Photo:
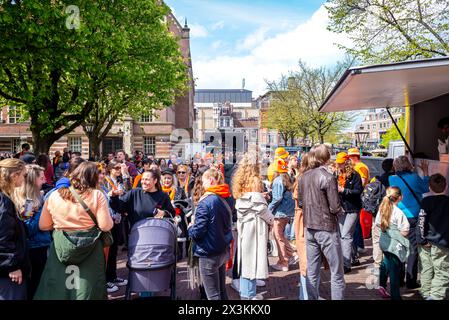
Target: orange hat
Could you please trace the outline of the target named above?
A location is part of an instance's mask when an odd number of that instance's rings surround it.
[[[280,147],[275,150],[275,158],[286,159],[289,155],[289,154],[285,149],[285,148]]]
[[[334,161],[338,164],[342,164],[346,162],[349,158],[348,154],[344,152],[339,152],[341,153],[338,153],[336,157],[336,161]]]
[[[348,150],[348,156],[360,156],[360,150],[357,148],[352,148]]]
[[[276,172],[281,173],[287,173],[288,171],[288,166],[287,162],[282,159],[278,159],[277,162]]]

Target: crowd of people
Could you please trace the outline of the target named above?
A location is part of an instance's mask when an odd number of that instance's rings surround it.
[[[204,158],[196,156],[186,162],[174,155],[167,159],[159,159],[137,151],[130,157],[121,149],[97,162],[84,160],[79,152],[57,151],[51,161],[48,155],[32,155],[29,145],[23,144],[21,152],[0,159],[0,300],[41,299],[107,299],[108,295],[127,285],[127,280],[117,277],[117,259],[120,247],[126,250],[130,229],[138,222],[149,217],[162,219],[176,216],[175,201],[184,200],[192,204],[193,214],[187,229],[189,243],[186,254],[188,261],[191,288],[199,288],[202,298],[210,300],[228,300],[225,283],[227,270],[232,269],[232,288],[238,291],[242,300],[262,300],[263,296],[257,293],[257,287],[264,286],[271,268],[276,272],[288,271],[294,265],[299,266],[299,300],[319,300],[320,274],[322,266],[331,273],[331,298],[337,300],[345,299],[345,274],[353,272],[351,267],[360,265],[359,257],[366,253],[363,240],[371,239],[373,247],[373,267],[378,277],[378,292],[382,298],[401,299],[400,287],[419,288],[423,299],[434,300],[444,299],[449,282],[449,197],[445,195],[447,187],[445,178],[439,173],[428,177],[428,163],[421,162],[422,177],[417,174],[407,156],[382,161],[383,175],[371,177],[369,169],[360,159],[360,151],[356,148],[337,154],[333,161],[328,146],[318,145],[300,157],[290,154],[283,148],[276,149],[273,160],[264,175],[263,164],[250,154],[245,154],[233,168],[232,175],[226,175],[224,163],[208,155]],[[276,264],[269,264],[267,243],[274,239],[278,251]],[[73,274],[72,282],[67,280]]]

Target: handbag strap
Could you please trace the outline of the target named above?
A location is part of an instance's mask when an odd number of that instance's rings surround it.
[[[410,186],[406,181],[404,178],[399,175],[397,175],[404,183],[408,188],[411,192],[413,196],[419,205],[420,206],[421,206],[421,202],[416,194]]]
[[[217,196],[220,200],[225,206],[230,216],[231,222],[232,224],[232,216],[233,218],[232,210],[226,200],[225,200],[220,196],[214,193],[210,192],[206,192],[202,197],[200,200],[200,201],[211,195],[213,195]]]
[[[97,227],[98,227],[98,223],[96,218],[92,211],[91,210],[87,205],[81,198],[79,195],[71,185],[69,188],[72,194],[77,200],[89,215]]]

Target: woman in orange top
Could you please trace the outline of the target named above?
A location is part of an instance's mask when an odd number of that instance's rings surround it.
[[[60,247],[59,237],[54,237],[50,250],[47,262],[38,289],[34,298],[38,300],[107,300],[105,272],[105,259],[103,251],[103,244],[100,239],[96,240],[89,254],[81,257],[77,256],[79,261],[70,265],[63,264],[54,247]],[[55,229],[55,232],[87,231],[96,225],[84,208],[76,199],[68,188],[64,187],[52,193],[44,205],[39,223],[40,230],[49,231]],[[108,231],[112,229],[113,223],[106,198],[102,191],[97,189],[99,173],[96,163],[90,162],[84,162],[71,174],[70,181],[71,185],[90,209],[96,218],[99,230]],[[86,250],[81,246],[77,246],[77,250]]]

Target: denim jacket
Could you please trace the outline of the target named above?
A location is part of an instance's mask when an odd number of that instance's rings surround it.
[[[282,180],[282,176],[278,176],[273,182],[272,189],[272,200],[268,207],[271,211],[274,214],[275,218],[280,218],[293,217],[295,210],[295,203],[291,191],[285,190]]]

